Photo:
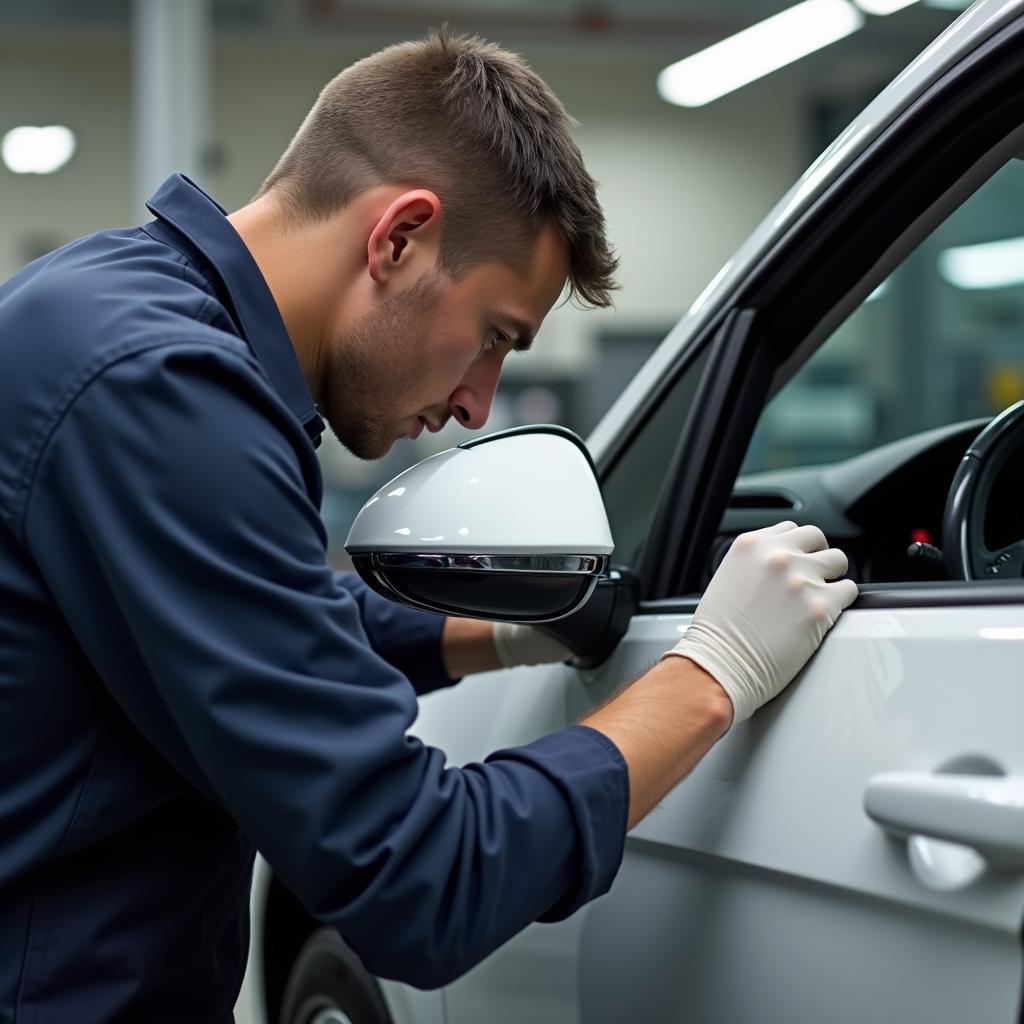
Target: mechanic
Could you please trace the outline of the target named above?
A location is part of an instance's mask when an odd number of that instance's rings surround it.
[[[474,671],[563,658],[567,652],[531,629],[431,616],[392,604],[327,566],[316,448],[326,419],[343,443],[361,458],[383,457],[396,439],[455,418],[469,429],[483,426],[506,354],[526,347],[567,283],[583,304],[607,306],[615,269],[593,183],[571,138],[571,120],[548,88],[518,57],[479,40],[441,33],[384,50],[352,66],[328,84],[255,200],[230,216],[186,177],[172,175],[150,200],[151,223],[87,236],[34,262],[0,288],[0,1011],[1,1022],[230,1021],[247,954],[250,873],[256,848],[314,916],[338,928],[372,972],[429,988],[454,978],[530,922],[559,920],[608,889],[620,862],[625,832],[677,783],[723,733],[785,687],[856,592],[842,555],[813,527],[787,523],[739,537],[711,582],[686,636],[659,664],[580,724],[460,769],[409,735],[418,696]]]

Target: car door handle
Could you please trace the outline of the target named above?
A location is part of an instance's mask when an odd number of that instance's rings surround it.
[[[893,772],[878,774],[869,780],[864,799],[865,813],[886,831],[899,836],[920,835],[972,847],[991,865],[1002,867],[1024,866],[1024,777],[957,774],[937,774],[925,772]]]

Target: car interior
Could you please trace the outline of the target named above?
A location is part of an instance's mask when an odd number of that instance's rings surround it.
[[[947,509],[954,477],[973,441],[992,420],[1024,398],[1024,377],[1019,368],[1019,338],[1024,319],[1024,163],[1017,157],[1001,168],[929,235],[836,330],[764,407],[709,558],[709,576],[736,534],[787,518],[817,523],[850,556],[850,576],[865,584],[976,578],[991,581],[1021,578],[1021,560],[1012,545],[1024,537],[1024,513],[1019,498],[1024,461],[1024,448],[1010,427],[973,497],[975,567],[966,571],[942,550],[950,543],[951,515],[964,519],[964,509]]]

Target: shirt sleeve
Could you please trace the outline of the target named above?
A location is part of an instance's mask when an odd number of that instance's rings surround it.
[[[23,536],[69,626],[110,693],[143,734],[178,770],[225,807],[311,914],[337,927],[372,972],[427,987],[448,983],[533,920],[562,917],[608,889],[621,859],[628,801],[627,768],[613,744],[596,731],[576,726],[462,768],[446,768],[444,755],[407,733],[416,715],[416,694],[400,671],[372,649],[353,594],[339,589],[325,561],[326,537],[310,491],[316,456],[296,421],[244,357],[203,345],[178,344],[130,357],[104,370],[79,394],[41,451],[26,509]]]
[[[355,600],[360,609],[362,622],[371,648],[406,676],[420,695],[452,685],[455,681],[448,675],[443,662],[441,638],[446,616],[409,607],[390,600],[374,591],[355,572],[336,572],[335,583]]]

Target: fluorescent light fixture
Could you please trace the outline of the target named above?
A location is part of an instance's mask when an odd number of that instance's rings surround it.
[[[47,174],[55,172],[67,163],[75,151],[76,141],[74,133],[68,128],[60,125],[44,126],[22,126],[11,129],[4,136],[0,149],[3,161],[9,170],[18,174]]]
[[[924,0],[924,6],[937,9],[957,11],[963,11],[970,7],[975,0]]]
[[[888,15],[909,6],[918,0],[853,0],[860,9],[869,14],[881,16]]]
[[[681,106],[694,107],[702,106],[844,37],[859,29],[864,23],[864,14],[846,0],[806,0],[665,68],[657,77],[658,94],[668,102]]]
[[[941,277],[954,286],[966,290],[992,289],[1024,284],[1024,236],[991,242],[949,248],[939,253],[938,267]]]

